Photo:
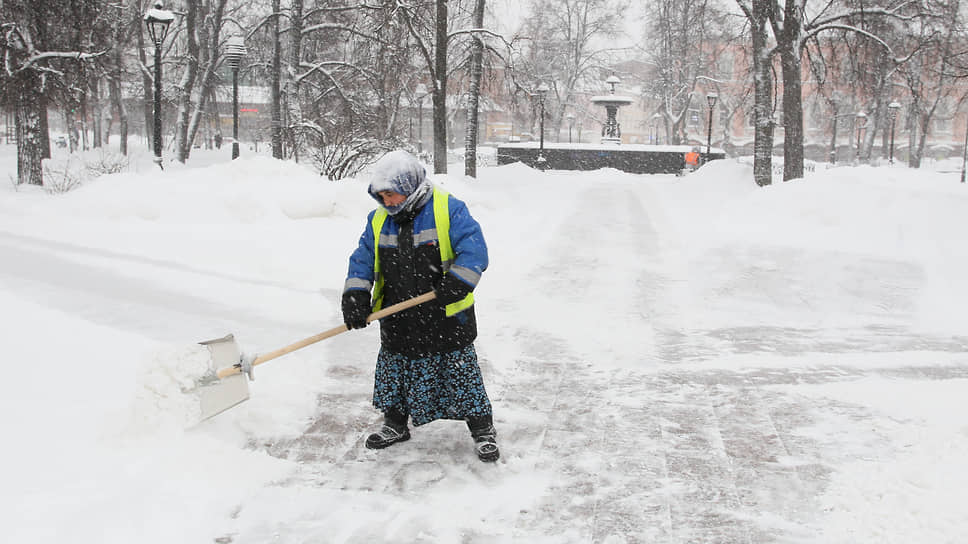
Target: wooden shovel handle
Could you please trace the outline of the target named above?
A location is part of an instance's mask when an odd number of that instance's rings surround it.
[[[346,325],[341,325],[270,352],[258,356],[250,363],[253,367],[336,335],[340,334],[349,330]],[[383,318],[398,312],[418,305],[436,298],[436,293],[432,291],[382,309],[369,315],[366,320],[369,323]],[[218,370],[217,375],[220,379],[242,372],[240,364]]]

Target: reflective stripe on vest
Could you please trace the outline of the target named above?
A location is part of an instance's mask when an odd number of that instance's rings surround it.
[[[449,210],[449,193],[434,187],[434,215],[441,261],[444,275],[448,272],[455,258],[449,234],[450,225]],[[373,312],[382,309],[384,280],[380,267],[379,256],[379,241],[382,228],[388,216],[388,212],[382,207],[376,210],[372,219],[371,224],[374,235],[374,272],[375,278],[373,296]],[[473,293],[469,293],[465,298],[457,302],[449,304],[445,307],[445,316],[450,317],[474,305]]]

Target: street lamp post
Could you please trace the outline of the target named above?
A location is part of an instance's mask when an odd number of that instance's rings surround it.
[[[416,87],[415,91],[418,104],[418,156],[422,155],[423,151],[423,138],[422,133],[423,124],[422,120],[423,100],[429,92],[425,84],[419,83]]]
[[[569,137],[568,141],[570,145],[572,142],[572,129],[574,125],[575,119],[575,115],[571,113],[566,115],[566,119],[568,124],[569,133]]]
[[[545,97],[550,89],[543,81],[536,89],[539,101],[539,110],[540,114],[539,123],[539,129],[540,133],[539,140],[539,154],[537,159],[538,167],[542,169],[544,168],[546,159],[543,154],[544,146],[544,127],[545,105]]]
[[[154,98],[153,102],[154,128],[153,133],[154,161],[163,169],[162,160],[161,94],[162,90],[161,47],[167,33],[169,26],[174,19],[174,14],[164,9],[162,0],[157,0],[151,9],[145,14],[144,19],[148,33],[154,45]]]
[[[892,101],[888,106],[888,112],[891,123],[890,143],[889,160],[890,165],[894,165],[894,148],[895,128],[896,120],[901,106],[897,101]]]
[[[859,111],[856,115],[856,130],[857,134],[856,139],[856,162],[859,163],[860,161],[861,149],[861,134],[864,129],[866,125],[867,116],[865,112]]]
[[[707,143],[706,156],[704,162],[708,162],[711,150],[711,134],[713,113],[718,97],[718,93],[708,93],[706,96],[707,103],[709,108],[707,134]]]
[[[225,53],[226,59],[232,69],[233,79],[233,133],[232,160],[238,158],[239,154],[238,130],[239,122],[238,85],[238,76],[241,59],[247,52],[244,42],[244,38],[240,36],[234,36],[228,39]]]
[[[660,143],[659,123],[662,119],[662,114],[657,112],[652,117],[652,126],[654,135],[653,142],[654,145],[659,145]]]

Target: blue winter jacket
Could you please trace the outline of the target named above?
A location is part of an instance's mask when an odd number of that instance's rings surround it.
[[[384,280],[383,308],[440,287],[444,276],[433,209],[435,195],[408,222],[403,214],[388,217],[382,226],[379,242],[379,260]],[[477,335],[474,305],[450,317],[446,317],[443,304],[437,301],[430,301],[381,320],[381,342],[386,350],[411,356],[424,356],[460,349],[472,343]],[[488,264],[487,247],[479,224],[470,214],[465,203],[451,195],[449,199],[450,237],[455,258],[447,273],[459,282],[450,281],[451,286],[456,284],[470,292],[475,288]],[[366,225],[357,248],[350,257],[348,273],[344,291],[361,290],[371,292],[375,281],[372,220],[375,210],[368,214]]]

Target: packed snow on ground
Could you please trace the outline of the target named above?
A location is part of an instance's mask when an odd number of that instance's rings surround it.
[[[432,178],[466,203],[485,231],[492,263],[477,291],[481,359],[503,450],[497,465],[479,464],[459,423],[437,422],[414,430],[414,440],[382,452],[364,452],[361,441],[380,419],[368,404],[379,330],[352,331],[258,367],[249,401],[199,425],[191,388],[210,366],[208,350],[197,343],[233,333],[246,353],[266,352],[340,324],[339,299],[347,263],[374,202],[366,193],[366,176],[332,183],[300,164],[197,150],[190,164],[156,169],[142,150],[125,173],[99,176],[64,194],[6,183],[0,189],[0,341],[5,357],[0,399],[4,448],[0,465],[0,539],[6,542],[538,542],[957,542],[968,530],[963,506],[968,500],[968,425],[964,416],[968,362],[963,304],[968,298],[968,188],[943,167],[910,170],[905,165],[819,168],[803,179],[756,188],[748,159],[716,161],[684,176],[635,176],[612,170],[588,172],[536,171],[519,164],[482,168],[476,181],[453,173]],[[15,178],[15,150],[0,146],[0,170]]]

